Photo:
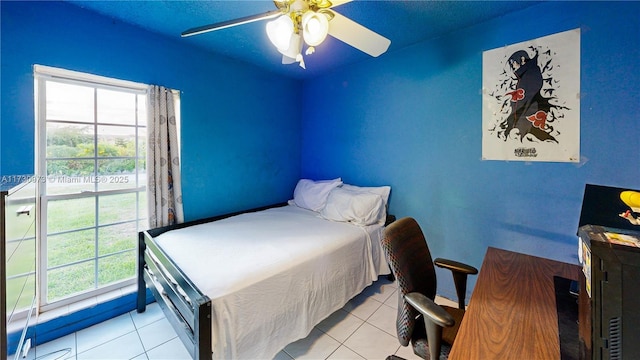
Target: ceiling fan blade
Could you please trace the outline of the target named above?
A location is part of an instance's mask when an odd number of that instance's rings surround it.
[[[391,41],[388,39],[336,12],[332,11],[334,16],[329,23],[329,30],[328,34],[343,42],[356,48],[374,57],[376,57],[387,51]]]
[[[192,28],[182,32],[181,36],[186,37],[200,34],[208,32],[222,29],[253,22],[263,20],[274,18],[282,14],[281,10],[273,10],[268,12],[260,14],[248,16],[236,19],[198,27]]]

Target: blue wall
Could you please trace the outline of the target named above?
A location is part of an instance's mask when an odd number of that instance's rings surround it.
[[[422,226],[434,256],[453,258],[480,267],[488,245],[573,263],[577,262],[577,226],[585,182],[640,189],[640,73],[636,70],[640,56],[640,2],[549,2],[389,54],[370,61],[347,67],[304,83],[304,106],[315,110],[303,119],[302,176],[316,178],[344,177],[345,182],[393,186],[389,210],[398,216],[414,216]],[[482,115],[482,52],[502,46],[581,27],[581,163],[542,163],[481,161]],[[439,292],[455,299],[451,275],[440,272]],[[328,94],[327,106],[318,105],[315,100]]]
[[[39,64],[149,84],[156,84],[181,90],[182,114],[182,144],[183,194],[186,218],[191,219],[284,201],[290,198],[300,172],[300,111],[297,107],[300,90],[300,83],[227,58],[216,56],[154,34],[95,14],[62,2],[13,2],[1,1],[1,71],[0,174],[31,174],[34,170],[34,127],[33,64]],[[282,94],[291,100],[292,111],[274,114],[273,105],[278,103]]]
[[[180,43],[91,13],[68,4],[56,2],[1,2],[1,52],[0,175],[33,173],[33,149],[34,129],[32,64],[41,64],[180,89],[182,93],[183,178],[185,211],[190,219],[286,200],[299,177],[324,178],[342,176],[346,182],[364,185],[392,185],[390,211],[399,216],[415,216],[423,227],[435,256],[455,258],[479,267],[488,245],[575,263],[576,229],[585,182],[640,189],[639,143],[640,139],[640,75],[635,69],[640,53],[640,2],[549,2],[358,64],[339,69],[321,77],[300,82],[186,46]],[[481,161],[482,51],[579,27],[582,31],[581,52],[581,162],[577,164]],[[302,106],[285,113],[274,113],[273,107],[282,92]],[[440,292],[452,298],[455,294],[449,274],[440,274]],[[314,109],[303,116],[301,109]]]

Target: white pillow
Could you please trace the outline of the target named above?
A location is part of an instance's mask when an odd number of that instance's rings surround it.
[[[342,184],[341,178],[336,178],[338,179],[315,181],[308,179],[300,179],[294,190],[294,203],[299,207],[315,211],[320,211],[325,205],[330,191]]]
[[[386,216],[385,205],[381,196],[372,192],[355,191],[339,187],[334,189],[329,193],[326,204],[320,214],[325,218],[329,220],[344,222],[350,222],[359,225],[370,225],[378,223],[384,223]]]
[[[343,184],[341,188],[355,192],[365,192],[377,194],[381,196],[383,200],[386,208],[388,206],[388,201],[390,194],[390,190],[391,190],[390,186],[368,187],[363,187],[352,185],[347,184]]]

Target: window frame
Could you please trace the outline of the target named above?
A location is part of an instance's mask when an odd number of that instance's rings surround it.
[[[92,197],[96,200],[94,204],[96,222],[99,217],[98,206],[100,196],[136,193],[136,229],[142,220],[138,216],[140,207],[147,204],[140,202],[140,191],[146,191],[146,184],[136,183],[134,187],[112,190],[99,190],[97,186],[92,190],[85,193],[57,194],[50,195],[46,193],[47,168],[47,142],[46,129],[48,121],[46,117],[46,81],[94,87],[94,92],[102,89],[130,93],[148,96],[148,85],[40,65],[34,65],[34,83],[36,128],[35,135],[35,153],[36,177],[38,185],[37,204],[38,209],[36,222],[37,226],[36,242],[37,266],[36,276],[38,304],[40,311],[47,311],[101,295],[136,283],[137,261],[133,277],[101,287],[96,283],[97,288],[74,294],[49,302],[47,298],[47,274],[48,270],[47,251],[47,210],[49,201],[84,198]],[[94,144],[98,141],[97,126],[106,124],[97,122],[94,114],[92,126],[95,137]],[[136,136],[136,170],[139,148],[139,136]],[[86,158],[97,162],[102,158],[95,152],[93,157]],[[98,232],[102,226],[97,221],[91,228]],[[96,253],[93,259],[97,261],[100,257],[96,248]],[[129,126],[137,130],[141,127],[137,124]],[[86,121],[77,123],[87,125]],[[97,277],[97,269],[93,275]],[[94,102],[94,109],[98,106]],[[106,225],[111,226],[118,222]]]

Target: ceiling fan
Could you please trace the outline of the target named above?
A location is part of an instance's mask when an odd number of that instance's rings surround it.
[[[333,8],[352,0],[273,0],[277,9],[263,13],[189,29],[182,33],[182,38],[262,20],[270,20],[266,26],[267,35],[273,44],[283,56],[282,63],[287,64],[298,62],[301,67],[305,68],[302,52],[303,47],[306,43],[307,48],[304,54],[309,55],[315,51],[315,47],[321,44],[328,34],[333,37],[374,57],[379,56],[387,50],[390,44],[390,40],[336,12]]]

